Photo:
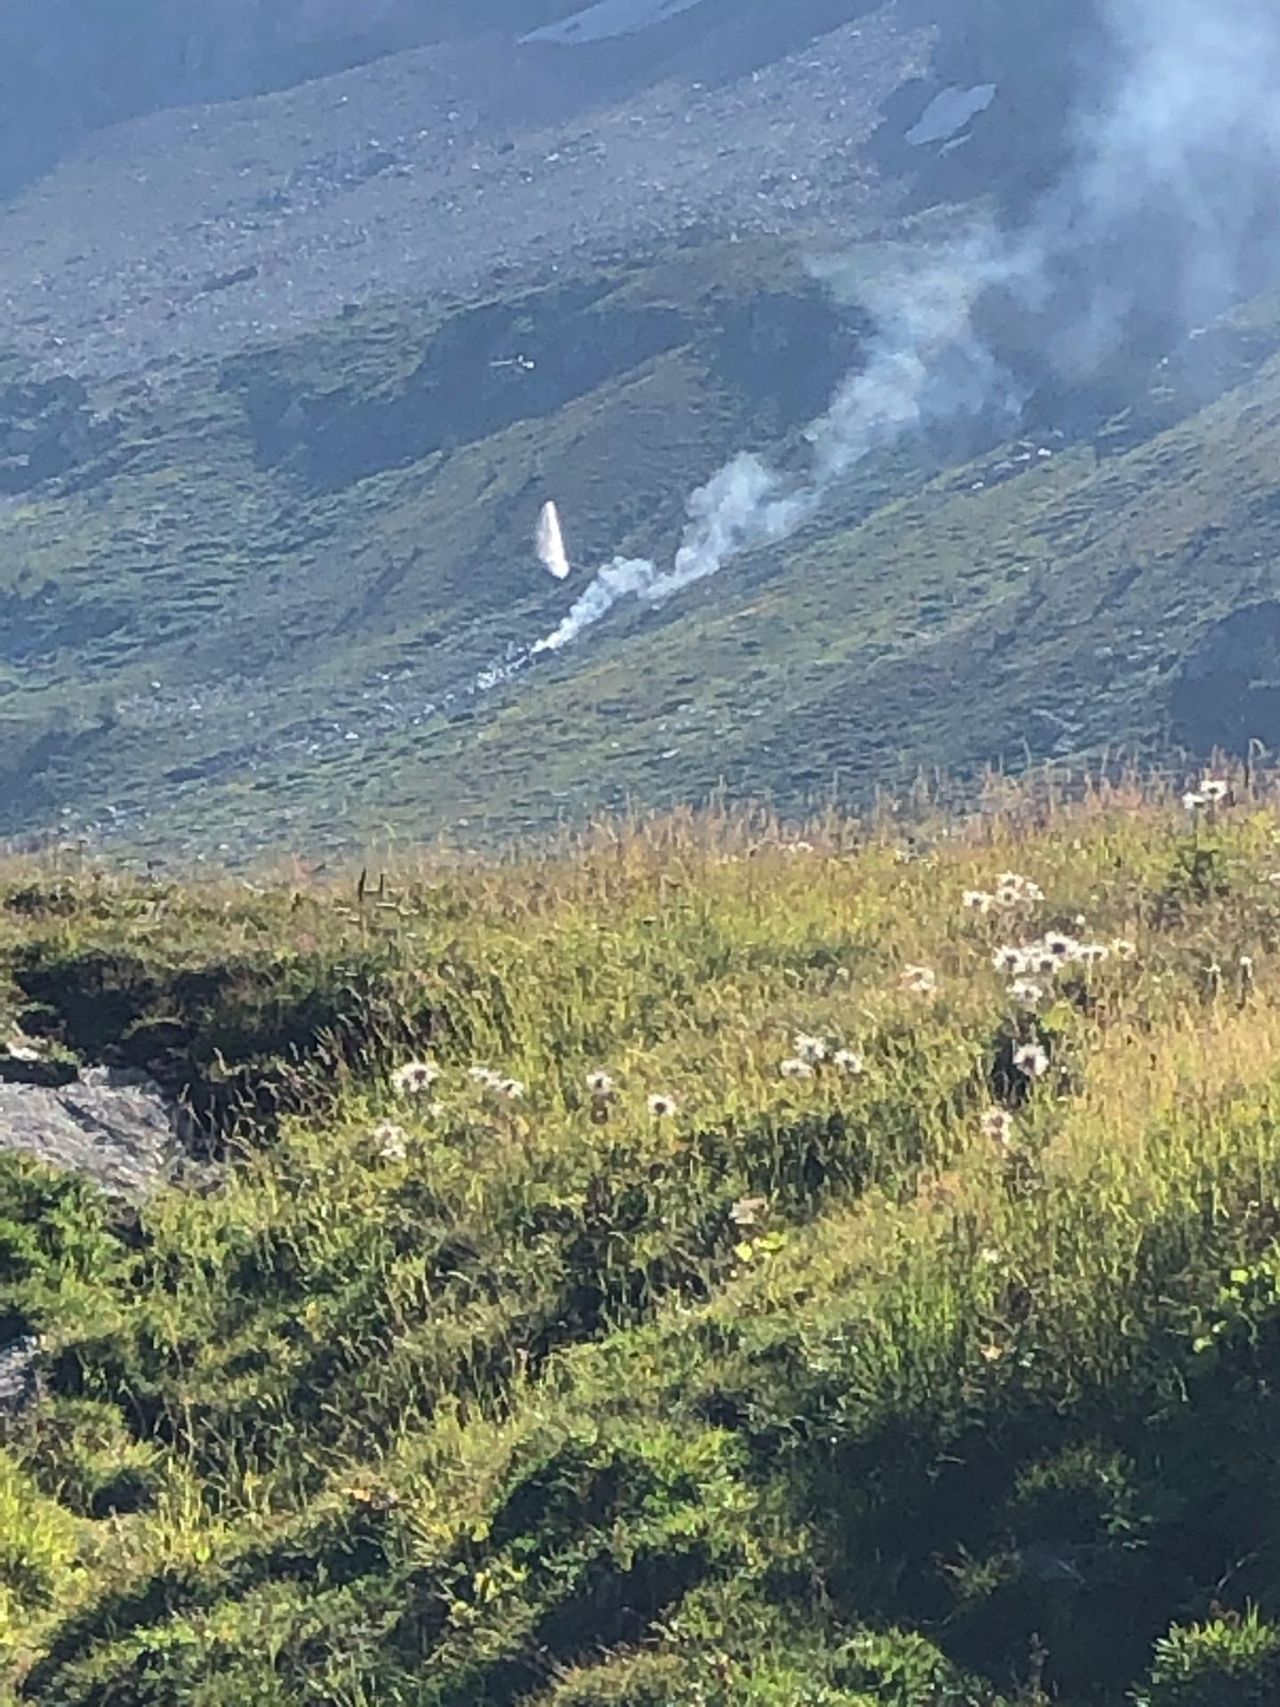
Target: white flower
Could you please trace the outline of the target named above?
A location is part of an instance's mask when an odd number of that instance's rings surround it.
[[[439,1076],[439,1071],[433,1064],[423,1061],[412,1061],[395,1070],[391,1077],[392,1086],[398,1094],[412,1096],[424,1094],[429,1090]]]
[[[813,1064],[819,1063],[827,1058],[828,1048],[825,1040],[819,1036],[797,1032],[794,1038],[794,1046],[796,1055],[800,1060]]]
[[[1112,940],[1109,946],[1111,954],[1116,958],[1123,961],[1133,960],[1137,954],[1137,945],[1129,939],[1118,938]]]
[[[858,1076],[865,1072],[865,1057],[858,1051],[847,1048],[841,1048],[835,1052],[832,1058],[833,1063],[839,1070],[852,1076]]]
[[[523,1082],[514,1078],[500,1078],[494,1089],[506,1099],[513,1101],[522,1099],[525,1094],[526,1088]]]
[[[999,905],[1006,907],[1035,904],[1044,900],[1043,891],[1035,882],[1023,875],[1015,872],[1004,872],[997,878],[996,899]]]
[[[1194,813],[1204,807],[1208,803],[1202,793],[1189,791],[1182,795],[1182,806],[1188,813]]]
[[[811,1079],[815,1076],[813,1065],[808,1061],[797,1058],[786,1058],[779,1063],[779,1071],[784,1078],[793,1079]]]
[[[936,993],[938,985],[936,975],[929,967],[912,965],[905,968],[901,976],[902,986],[911,993],[922,995],[932,995]]]
[[[963,892],[962,901],[963,910],[976,912],[984,915],[990,912],[996,900],[990,893],[979,890],[968,890]]]
[[[1203,778],[1198,791],[1204,801],[1211,804],[1221,802],[1229,796],[1230,786],[1226,780],[1217,778]]]
[[[980,1120],[980,1129],[983,1136],[990,1141],[1003,1145],[1007,1143],[1012,1135],[1013,1125],[1012,1116],[1004,1109],[993,1107],[985,1111]]]
[[[1057,962],[1064,963],[1072,960],[1078,945],[1074,939],[1062,932],[1050,932],[1044,937],[1042,945],[1045,951]]]
[[[615,1090],[615,1081],[608,1073],[602,1070],[594,1070],[586,1075],[586,1087],[593,1098],[604,1099],[611,1097]]]
[[[408,1135],[404,1128],[392,1122],[381,1122],[373,1129],[371,1136],[382,1158],[391,1161],[397,1161],[405,1159],[407,1152]]]
[[[1009,944],[996,950],[992,956],[992,965],[995,970],[1003,975],[1013,977],[1018,976],[1028,970],[1026,953],[1022,950]]]
[[[674,1115],[678,1106],[676,1099],[668,1094],[653,1094],[648,1097],[647,1102],[648,1111],[655,1118],[664,1118]]]
[[[1043,1077],[1049,1068],[1049,1056],[1039,1044],[1027,1044],[1018,1049],[1013,1055],[1013,1065],[1022,1075],[1033,1080],[1037,1080]]]
[[[1042,986],[1030,980],[1024,979],[1013,982],[1010,988],[1010,997],[1017,1005],[1027,1008],[1034,1008],[1045,998],[1045,992]]]

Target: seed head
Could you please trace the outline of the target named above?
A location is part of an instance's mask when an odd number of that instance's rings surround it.
[[[1028,1044],[1019,1048],[1013,1055],[1013,1066],[1024,1076],[1034,1081],[1040,1079],[1047,1073],[1049,1066],[1049,1056],[1039,1044]]]
[[[1014,872],[1003,872],[998,878],[996,890],[996,902],[1003,907],[1033,905],[1044,900],[1044,894],[1039,885],[1024,875]]]
[[[395,1070],[391,1077],[393,1089],[400,1095],[417,1096],[427,1093],[439,1076],[439,1070],[431,1063],[424,1061],[412,1061]]]
[[[992,956],[992,965],[995,970],[1005,976],[1016,977],[1028,970],[1026,955],[1022,949],[1009,945],[996,949]]]
[[[980,1121],[980,1129],[984,1138],[1001,1145],[1007,1144],[1011,1139],[1013,1127],[1012,1116],[1005,1110],[995,1106],[985,1111]]]
[[[407,1152],[408,1135],[403,1127],[391,1122],[381,1122],[372,1130],[371,1137],[378,1149],[379,1154],[384,1160],[397,1161],[405,1159]]]

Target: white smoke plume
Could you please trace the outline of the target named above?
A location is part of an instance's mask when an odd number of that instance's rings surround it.
[[[663,571],[650,560],[617,558],[600,570],[556,630],[535,645],[534,653],[562,650],[627,595],[654,604],[713,574],[743,551],[787,538],[813,514],[830,488],[870,451],[933,419],[991,405],[996,363],[970,331],[969,318],[979,291],[1009,271],[1010,262],[987,232],[975,232],[933,254],[911,253],[910,271],[894,271],[866,294],[881,326],[866,367],[841,385],[828,411],[807,429],[812,465],[806,478],[790,480],[751,454],[739,454],[688,498],[688,522],[671,568]]]
[[[1050,237],[1062,244],[1091,223],[1107,232],[1151,230],[1154,215],[1163,221],[1165,235],[1155,260],[1159,267],[1174,256],[1184,325],[1220,311],[1254,283],[1249,276],[1251,255],[1260,248],[1270,269],[1280,257],[1274,195],[1280,164],[1280,10],[1272,0],[1108,0],[1106,14],[1117,67],[1112,96],[1100,118],[1081,113],[1077,123],[1080,167],[1051,205]],[[1080,211],[1062,230],[1062,202]]]
[[[600,570],[561,624],[533,650],[559,651],[628,595],[653,603],[716,572],[744,550],[784,539],[811,518],[827,493],[870,453],[934,421],[1001,407],[1017,413],[1018,387],[974,328],[973,309],[990,287],[1000,286],[1026,309],[1051,311],[1046,360],[1070,381],[1094,376],[1123,346],[1132,317],[1156,310],[1187,331],[1280,272],[1280,0],[1099,0],[1103,35],[1091,67],[1092,89],[1075,116],[1073,165],[1017,230],[981,229],[933,254],[913,253],[906,269],[858,293],[879,327],[864,367],[841,383],[827,412],[807,430],[811,467],[801,478],[787,478],[751,455],[738,455],[690,497],[684,537],[671,568],[621,557]]]
[[[654,565],[646,560],[631,560],[616,556],[611,563],[600,569],[586,589],[573,605],[568,615],[552,633],[536,643],[532,649],[535,654],[559,650],[573,641],[584,629],[601,620],[619,599],[629,594],[642,596],[655,573]]]
[[[536,548],[538,559],[551,575],[558,579],[566,579],[571,572],[556,504],[548,500],[543,506],[539,516],[536,535]]]

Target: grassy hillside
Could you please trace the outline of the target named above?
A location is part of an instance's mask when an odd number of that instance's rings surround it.
[[[15,369],[0,406],[15,451],[0,526],[0,578],[8,603],[0,660],[4,832],[49,822],[64,804],[100,821],[105,806],[139,831],[157,814],[156,840],[173,842],[195,802],[227,802],[233,835],[254,840],[257,809],[244,788],[270,788],[283,821],[294,779],[302,785],[305,815],[338,822],[344,810],[316,759],[424,722],[424,708],[557,620],[564,596],[533,561],[532,522],[548,494],[563,502],[578,562],[595,562],[622,546],[675,538],[690,469],[710,471],[741,442],[766,443],[822,408],[830,376],[854,358],[856,339],[782,245],[736,246],[730,285],[719,246],[542,292],[479,304],[366,313],[284,348],[96,390],[39,387]]]
[[[41,1336],[45,1400],[11,1429],[0,1462],[0,1638],[15,1700],[47,1704],[325,1704],[902,1707],[1261,1707],[1280,1691],[1275,1395],[1280,1374],[1280,1144],[1274,1059],[1280,1039],[1280,815],[1241,778],[1232,797],[1194,815],[1135,789],[1093,787],[1076,807],[1007,794],[966,825],[840,822],[789,835],[765,815],[605,826],[576,847],[496,865],[421,864],[363,880],[169,883],[44,866],[4,874],[0,957],[5,1018],[52,1056],[151,1065],[204,1113],[222,1179],[206,1193],[162,1191],[138,1214],[13,1156],[0,1169],[5,1322]],[[1051,969],[996,970],[998,950],[1035,941]]]

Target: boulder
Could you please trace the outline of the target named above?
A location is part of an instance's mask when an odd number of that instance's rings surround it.
[[[76,1171],[95,1181],[108,1195],[138,1203],[156,1183],[186,1174],[190,1168],[180,1137],[178,1111],[166,1100],[156,1084],[140,1073],[107,1068],[90,1068],[72,1083],[60,1086],[0,1083],[0,1150],[23,1151],[54,1167]]]

